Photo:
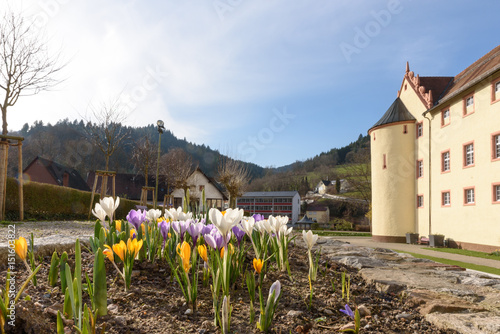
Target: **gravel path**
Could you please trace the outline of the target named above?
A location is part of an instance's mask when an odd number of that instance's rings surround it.
[[[27,239],[29,238],[31,233],[34,233],[35,243],[36,246],[36,239],[55,235],[63,237],[76,236],[74,237],[93,234],[95,221],[38,221],[36,222],[20,222],[14,223],[15,225],[16,238],[21,236]],[[0,224],[0,244],[8,241],[8,234],[7,232],[13,229],[8,227],[13,225],[11,224]]]

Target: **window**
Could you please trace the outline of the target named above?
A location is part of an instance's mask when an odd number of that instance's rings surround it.
[[[417,195],[417,208],[423,208],[424,206],[423,195]]]
[[[199,187],[199,191],[202,192],[204,190],[205,186],[204,185],[200,185]]]
[[[386,154],[383,154],[383,169],[387,169],[387,167]]]
[[[407,134],[408,130],[407,132],[407,125],[404,125],[403,129],[403,133],[406,134]]]
[[[464,145],[464,167],[469,167],[474,166],[474,145],[473,143],[469,143]]]
[[[424,170],[422,169],[424,169],[423,164],[423,160],[418,160],[417,163],[417,178],[419,178],[423,177]]]
[[[496,133],[492,135],[492,160],[500,160],[500,133]]]
[[[443,110],[441,116],[442,116],[441,121],[441,125],[442,127],[448,125],[450,122],[450,110],[451,109],[447,108]]]
[[[464,189],[464,204],[467,205],[471,205],[475,204],[475,189],[473,188],[466,188],[468,189]]]
[[[500,203],[500,183],[496,183],[494,184],[493,185],[493,203]]]
[[[471,95],[465,97],[464,100],[464,105],[463,116],[466,116],[473,113],[475,105],[474,104],[474,96],[473,94],[469,94]]]
[[[441,169],[442,172],[449,172],[450,170],[450,152],[449,150],[442,153],[441,166],[442,166]]]
[[[451,204],[450,191],[444,191],[446,192],[442,192],[442,206],[450,206]]]
[[[423,122],[419,122],[421,123],[417,123],[416,128],[417,138],[422,137],[423,135]]]
[[[497,101],[500,100],[500,78],[497,78],[496,81],[493,81],[492,86],[492,94],[491,99],[492,103]]]

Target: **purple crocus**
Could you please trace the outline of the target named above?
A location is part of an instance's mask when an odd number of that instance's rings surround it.
[[[214,228],[211,232],[211,233],[205,235],[204,237],[205,241],[208,245],[214,249],[219,249],[223,246],[224,240],[222,236],[218,230]]]
[[[265,220],[264,216],[260,214],[254,214],[252,217],[254,218],[256,222],[259,221]]]
[[[191,223],[187,228],[187,232],[189,233],[193,240],[193,245],[195,246],[197,242],[197,240],[201,233],[205,225],[202,223]]]
[[[217,243],[214,237],[210,234],[206,234],[205,236],[204,234],[204,239],[207,245],[211,247],[213,249],[217,249]]]
[[[245,231],[244,231],[237,226],[234,226],[232,229],[232,231],[234,234],[237,240],[238,246],[239,247],[242,240],[245,235]]]
[[[127,221],[135,227],[136,231],[139,231],[139,227],[140,228],[142,223],[146,220],[146,216],[147,212],[145,210],[143,211],[139,209],[140,210],[133,210],[132,208],[126,217]]]
[[[165,244],[168,237],[168,235],[170,228],[170,223],[164,220],[159,223],[158,224],[158,228],[159,228],[163,238],[163,249],[165,246]]]
[[[185,233],[192,220],[189,220],[185,221],[176,221],[172,222],[172,227],[175,232],[180,236],[180,239],[181,243],[182,243],[184,236]]]
[[[212,230],[214,228],[213,224],[207,224],[209,225],[205,225],[202,230],[201,234],[204,235],[209,234]]]
[[[355,318],[354,312],[352,310],[347,303],[345,306],[345,309],[340,309],[341,312],[347,315],[353,319]]]

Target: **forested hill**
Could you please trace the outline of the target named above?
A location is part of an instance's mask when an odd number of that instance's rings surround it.
[[[25,124],[20,131],[13,133],[25,137],[23,145],[23,168],[37,155],[77,169],[84,178],[89,170],[104,169],[105,163],[104,154],[90,143],[86,137],[84,121],[70,121],[66,119],[52,125],[37,121],[31,125]],[[272,169],[273,173],[277,173],[300,170],[309,172],[324,168],[330,168],[336,165],[345,163],[354,152],[369,146],[369,137],[360,135],[358,140],[344,147],[331,149],[305,161],[298,161],[289,165]],[[155,124],[143,127],[121,127],[121,131],[128,134],[126,138],[110,158],[109,169],[122,173],[137,173],[131,158],[133,150],[137,142],[148,136],[153,146],[158,147],[158,133]],[[209,176],[216,176],[219,162],[223,156],[220,152],[205,145],[198,145],[176,137],[168,129],[161,135],[161,153],[163,154],[174,148],[181,148],[192,156],[194,162]],[[252,163],[245,163],[250,173],[251,179],[258,179],[269,173],[270,170]],[[17,155],[13,151],[8,157],[13,161],[9,164],[11,176],[15,171]]]
[[[71,121],[67,119],[52,125],[37,121],[32,125],[25,124],[21,130],[16,133],[26,138],[23,144],[23,160],[24,168],[37,155],[77,169],[84,178],[89,170],[104,169],[105,163],[104,154],[90,143],[86,137],[84,121]],[[159,135],[155,124],[143,127],[121,127],[121,133],[127,133],[126,139],[112,155],[109,162],[109,169],[122,173],[136,173],[133,162],[131,158],[133,150],[137,142],[146,137],[150,139],[153,147],[157,148]],[[174,136],[170,130],[166,130],[161,136],[161,155],[173,148],[181,148],[193,157],[193,162],[199,166],[208,176],[215,176],[219,162],[221,158],[221,153],[205,145],[199,145],[189,142],[185,139],[180,139]],[[256,164],[248,163],[246,165],[253,179],[262,176],[264,169]],[[9,167],[15,167],[17,162],[9,163]],[[9,158],[15,158],[16,154],[13,151]]]

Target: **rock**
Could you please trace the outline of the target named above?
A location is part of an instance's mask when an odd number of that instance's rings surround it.
[[[184,313],[186,315],[190,315],[194,312],[192,310],[188,308]]]
[[[363,304],[358,306],[358,311],[361,317],[371,316],[371,311]]]
[[[404,312],[405,313],[401,313],[396,315],[396,319],[400,319],[411,320],[413,319],[413,315],[409,314]]]
[[[345,257],[332,257],[331,259],[348,266],[353,267],[357,269],[368,268],[373,268],[384,267],[387,265],[384,261],[372,258],[366,257],[362,257],[349,256]]]
[[[496,334],[500,333],[500,316],[493,316],[489,313],[483,313],[461,314],[439,314],[435,313],[426,315],[425,319],[442,328],[446,328],[455,330],[460,333]]]
[[[406,285],[402,284],[401,283],[397,281],[385,280],[376,280],[375,282],[375,286],[378,291],[384,293],[392,293],[397,294],[402,291],[406,289]]]
[[[333,315],[334,313],[332,310],[324,308],[326,309],[323,310],[323,314],[324,313],[328,315]]]
[[[461,283],[466,285],[487,286],[493,286],[499,284],[500,284],[500,280],[496,279],[480,277],[466,277],[461,280]]]
[[[287,317],[297,317],[303,314],[303,311],[296,311],[292,310],[287,313]]]
[[[209,330],[213,328],[214,324],[213,326],[213,321],[208,320],[204,320],[206,321],[203,321],[201,326],[203,330],[204,329]]]
[[[119,313],[118,310],[118,305],[115,304],[111,304],[107,306],[107,309],[110,315],[115,315]]]
[[[126,320],[125,316],[115,316],[114,318],[114,322],[118,325],[125,327],[127,326],[127,318]]]

